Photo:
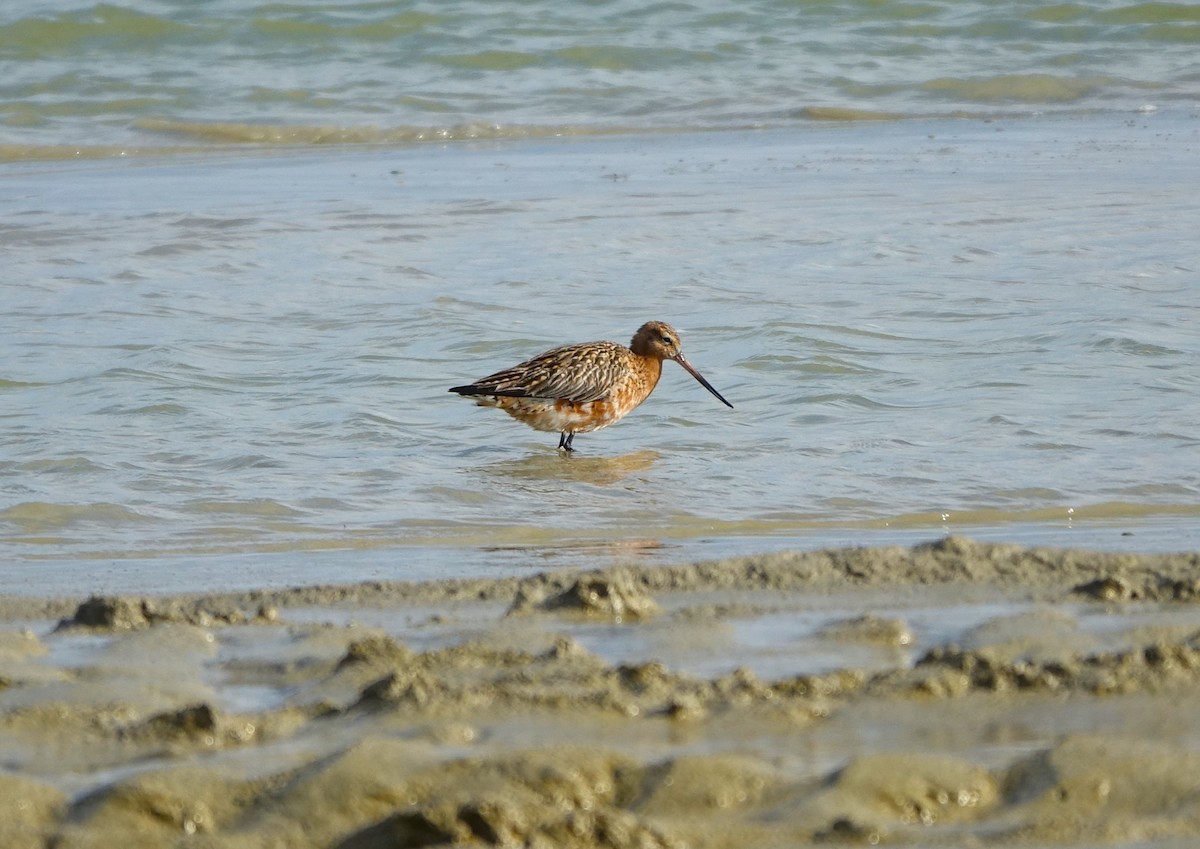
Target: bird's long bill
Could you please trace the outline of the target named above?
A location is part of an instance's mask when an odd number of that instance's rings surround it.
[[[687,371],[705,388],[720,401],[732,409],[733,405],[724,398],[686,359],[681,353],[672,358],[683,367]]]

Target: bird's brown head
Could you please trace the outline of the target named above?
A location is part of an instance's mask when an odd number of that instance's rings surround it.
[[[662,360],[670,359],[678,363],[712,394],[728,407],[733,407],[690,363],[683,355],[679,334],[671,325],[658,321],[651,321],[642,325],[635,334],[630,345],[630,350],[637,355]]]
[[[674,328],[665,322],[651,321],[642,325],[635,334],[629,348],[635,353],[644,357],[652,357],[660,360],[673,359],[679,355],[682,350],[679,334]]]

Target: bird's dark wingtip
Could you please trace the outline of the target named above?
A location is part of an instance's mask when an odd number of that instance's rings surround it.
[[[529,397],[529,393],[522,389],[500,389],[494,386],[474,384],[452,387],[447,391],[466,396],[522,397]]]

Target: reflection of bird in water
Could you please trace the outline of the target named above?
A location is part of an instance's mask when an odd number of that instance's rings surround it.
[[[678,332],[665,322],[651,321],[639,327],[628,348],[615,342],[602,341],[559,347],[467,385],[452,387],[449,391],[476,398],[480,406],[496,406],[537,430],[560,432],[559,448],[571,452],[575,433],[586,433],[614,424],[642,403],[651,394],[660,379],[663,360],[673,359],[726,406],[733,407],[683,356]]]
[[[599,486],[612,486],[636,474],[650,469],[662,456],[655,450],[641,450],[632,453],[611,457],[574,457],[571,463],[558,463],[552,455],[534,454],[484,465],[480,469],[490,475],[505,479],[506,485],[545,496],[546,492],[545,483],[549,480],[576,482]]]

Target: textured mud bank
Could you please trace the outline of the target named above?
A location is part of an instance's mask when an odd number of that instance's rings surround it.
[[[1200,676],[1200,557],[1112,555],[979,544],[954,537],[914,549],[861,549],[775,555],[672,567],[419,584],[371,584],[194,597],[0,600],[0,845],[8,847],[417,847],[442,845],[664,847],[839,845],[1004,846],[1052,845],[1191,846],[1200,841],[1200,728],[1194,719]]]

